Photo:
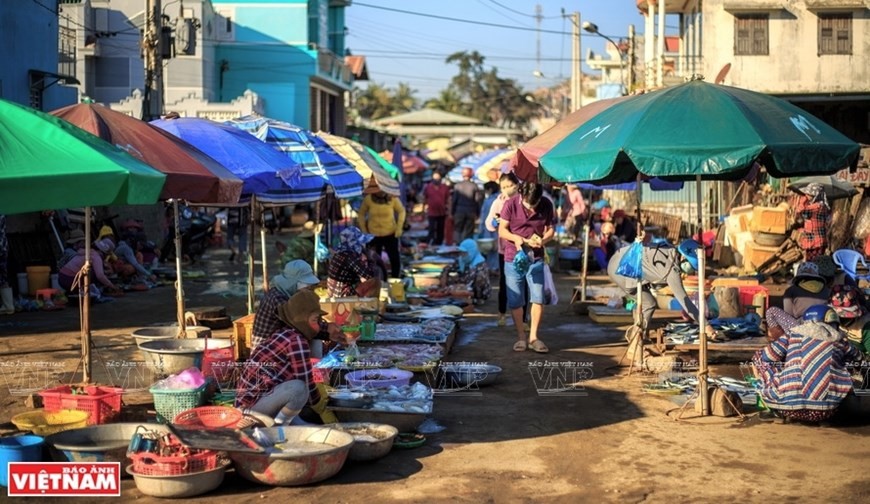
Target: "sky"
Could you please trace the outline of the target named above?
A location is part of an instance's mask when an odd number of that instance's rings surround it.
[[[458,71],[457,66],[444,63],[445,57],[454,52],[476,50],[484,56],[486,67],[497,67],[499,76],[514,79],[528,91],[541,87],[554,85],[571,76],[571,21],[562,17],[563,7],[567,16],[578,10],[582,22],[589,21],[597,25],[601,33],[615,40],[627,37],[629,24],[635,24],[636,36],[642,36],[644,28],[643,18],[638,12],[635,0],[354,0],[346,10],[347,46],[354,55],[365,55],[370,81],[392,87],[403,81],[417,91],[416,98],[423,100],[437,95]],[[581,31],[581,59],[585,59],[590,49],[597,54],[604,54],[606,40],[598,35]],[[451,18],[509,26],[499,27],[441,19]],[[539,34],[535,14],[537,4],[542,8]],[[537,56],[538,37],[540,37],[540,62]],[[535,77],[536,69],[542,73],[544,77]],[[596,72],[584,66],[584,72]]]

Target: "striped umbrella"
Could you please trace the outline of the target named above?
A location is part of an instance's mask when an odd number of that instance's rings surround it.
[[[393,177],[392,173],[398,174],[397,169],[389,173],[384,167],[384,163],[391,167],[384,159],[377,160],[380,156],[359,143],[353,140],[323,132],[318,132],[317,136],[322,139],[339,154],[352,164],[358,173],[367,181],[373,176],[377,184],[385,193],[400,197],[399,182]]]
[[[324,194],[327,185],[331,186],[337,198],[347,199],[361,196],[364,186],[363,178],[346,159],[337,153],[328,144],[311,132],[292,124],[256,115],[250,115],[229,121],[226,123],[249,133],[285,153],[292,159],[302,165],[302,178],[291,187],[256,195],[260,201],[274,203],[306,203],[318,201]]]

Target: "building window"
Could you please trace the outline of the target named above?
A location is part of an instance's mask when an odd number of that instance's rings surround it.
[[[852,13],[821,13],[818,15],[819,19],[818,51],[820,55],[827,54],[844,54],[848,55],[852,54]]]
[[[62,26],[59,29],[58,54],[58,74],[75,77],[76,73],[76,30],[73,28]]]
[[[769,16],[766,14],[739,14],[735,16],[735,55],[769,55],[768,35],[769,25]]]

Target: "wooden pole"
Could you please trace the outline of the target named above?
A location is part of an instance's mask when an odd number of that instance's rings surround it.
[[[85,207],[84,217],[85,221],[85,262],[82,271],[82,286],[83,292],[80,292],[80,299],[82,308],[81,319],[81,346],[83,369],[83,383],[90,383],[91,379],[91,334],[89,325],[90,285],[89,277],[91,265],[90,261],[91,241],[91,207]]]
[[[186,336],[186,326],[184,314],[184,299],[182,273],[182,240],[180,230],[180,222],[178,200],[172,199],[174,217],[175,241],[175,251],[176,273],[177,277],[176,282],[177,310],[178,332],[177,337],[182,338]]]
[[[707,324],[706,315],[705,272],[705,261],[706,257],[703,236],[703,194],[701,177],[696,175],[697,200],[698,204],[697,223],[699,240],[701,247],[697,249],[699,296],[698,300],[699,324],[699,364],[698,377],[699,397],[702,415],[706,416],[710,414],[709,396],[707,385],[708,372],[707,363],[707,345],[706,328]]]
[[[252,194],[250,204],[250,210],[249,223],[250,227],[248,240],[249,244],[247,252],[248,282],[248,297],[247,302],[249,314],[255,312],[255,298],[254,275],[254,258],[253,254],[256,223],[255,217],[256,201],[256,196]]]

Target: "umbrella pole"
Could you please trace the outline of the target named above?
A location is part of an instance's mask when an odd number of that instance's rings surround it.
[[[644,370],[644,339],[646,335],[646,329],[645,322],[643,318],[642,283],[643,268],[641,266],[641,277],[637,280],[636,303],[636,322],[639,329],[639,341],[637,347],[639,351],[639,361],[640,369]],[[640,212],[642,184],[643,180],[640,172],[638,172],[636,182],[637,207],[636,212],[638,218],[637,222],[638,230],[636,241],[643,241],[642,230],[640,222]],[[632,366],[634,366],[634,359],[632,359]]]
[[[248,240],[249,244],[247,252],[248,280],[248,297],[247,301],[249,314],[254,312],[255,295],[254,278],[254,258],[253,253],[255,234],[256,218],[255,220],[256,196],[252,194],[250,205],[250,219],[249,223],[250,227]]]
[[[315,243],[315,251],[313,261],[313,266],[314,274],[318,276],[319,266],[319,262],[317,258],[317,251],[320,241],[320,205],[319,200],[315,207],[315,224],[316,222],[314,239]]]
[[[91,336],[89,324],[89,313],[90,297],[89,293],[90,287],[89,274],[91,266],[90,260],[91,242],[91,207],[85,207],[84,217],[85,221],[85,261],[82,272],[83,293],[80,297],[82,309],[81,318],[81,347],[83,368],[83,383],[90,383],[91,379]]]
[[[696,176],[698,215],[698,234],[701,247],[697,249],[699,296],[698,300],[699,324],[699,360],[698,383],[702,415],[706,416],[710,414],[709,405],[709,396],[707,386],[708,371],[707,364],[707,347],[706,328],[707,324],[706,313],[705,272],[705,263],[706,255],[703,240],[703,195],[702,184],[700,176]]]
[[[182,271],[182,240],[180,230],[180,219],[179,214],[178,199],[172,199],[173,208],[175,252],[177,313],[178,332],[177,337],[182,339],[186,334],[186,329],[184,313],[184,301]]]
[[[263,279],[263,291],[264,293],[268,291],[268,278],[267,263],[266,240],[266,231],[265,227],[263,223],[265,219],[265,213],[266,209],[264,208],[261,214],[263,219],[260,226],[261,250],[262,267]]]
[[[581,280],[581,302],[586,302],[587,280],[589,247],[589,221],[587,217],[583,226],[583,234],[584,232],[583,242],[584,246],[583,251],[583,258]]]

